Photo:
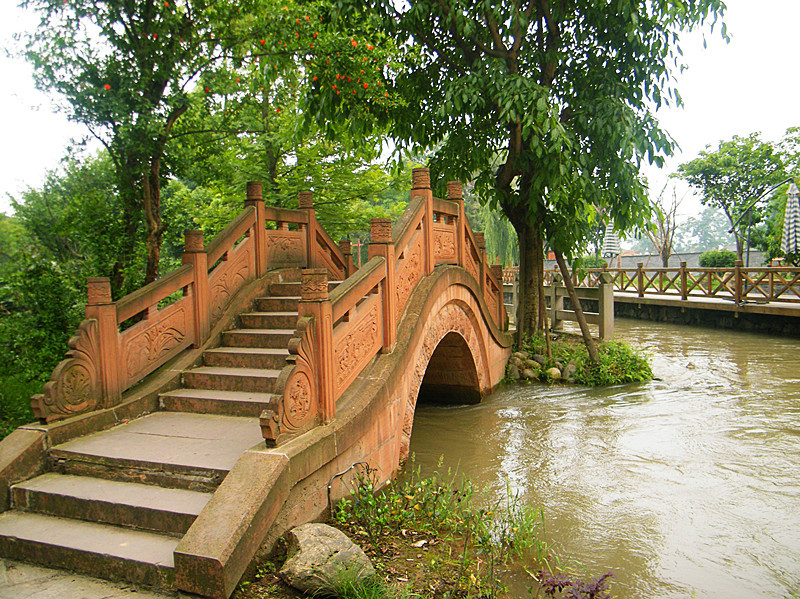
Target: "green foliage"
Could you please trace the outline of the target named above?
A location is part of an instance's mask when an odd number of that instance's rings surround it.
[[[659,128],[652,107],[682,103],[672,84],[672,69],[682,68],[677,40],[680,32],[720,18],[725,6],[720,0],[702,0],[690,3],[619,1],[610,10],[607,3],[573,0],[559,3],[475,2],[468,0],[413,0],[402,5],[390,0],[341,0],[340,4],[353,12],[366,7],[381,19],[383,30],[393,37],[402,52],[399,63],[387,69],[398,101],[388,109],[394,123],[392,131],[402,148],[434,152],[430,164],[437,194],[441,194],[446,180],[474,181],[478,198],[504,211],[519,237],[523,278],[522,296],[535,295],[542,268],[541,239],[570,258],[584,249],[587,234],[597,221],[599,208],[622,230],[645,224],[651,208],[638,167],[644,160],[660,165],[673,148],[673,140]],[[525,301],[518,330],[535,329],[537,308]]]
[[[361,578],[357,573],[348,568],[344,568],[338,572],[335,580],[328,581],[325,590],[314,593],[313,597],[332,597],[338,599],[410,599],[415,596],[409,593],[403,588],[394,588],[376,576]]]
[[[764,208],[757,203],[758,199],[773,186],[787,178],[787,156],[780,146],[761,140],[756,132],[746,137],[734,136],[730,141],[721,141],[716,150],[702,151],[697,159],[679,166],[678,175],[703,195],[702,204],[716,206],[724,212],[732,228],[737,245],[737,256],[741,260],[748,227],[760,223],[764,217]]]
[[[551,343],[551,359],[542,368],[547,369],[559,361],[566,365],[571,362],[576,365],[575,382],[589,386],[606,386],[653,380],[653,374],[646,357],[622,340],[603,341],[598,346],[599,361],[594,364],[589,358],[586,347],[570,337],[564,337]],[[541,335],[525,338],[522,348],[532,354],[546,355],[547,351],[545,338]]]
[[[699,263],[702,268],[730,268],[734,267],[737,259],[737,254],[731,251],[722,249],[724,250],[710,250],[703,253],[699,258]]]
[[[352,495],[338,504],[333,513],[334,520],[356,535],[365,535],[378,553],[386,539],[402,538],[409,534],[435,540],[440,549],[431,549],[423,564],[433,577],[454,581],[453,596],[476,597],[495,597],[502,588],[501,570],[514,562],[523,561],[535,568],[550,568],[556,561],[544,539],[544,516],[540,510],[523,505],[518,496],[508,490],[506,496],[485,507],[479,507],[473,487],[466,479],[436,474],[429,478],[421,478],[417,469],[413,469],[405,476],[376,493],[373,479],[366,477],[358,479]],[[453,555],[451,547],[457,547],[460,555]]]
[[[703,208],[699,215],[690,217],[676,227],[675,247],[678,252],[687,252],[702,251],[721,247],[727,245],[733,240],[729,232],[730,224],[721,209],[715,206],[708,205]]]
[[[30,405],[30,395],[41,392],[43,384],[67,350],[67,341],[82,317],[83,295],[75,285],[74,273],[66,272],[48,260],[20,257],[18,261],[19,269],[0,280],[0,354],[3,358],[0,369],[0,436],[6,435],[17,426],[34,420]]]

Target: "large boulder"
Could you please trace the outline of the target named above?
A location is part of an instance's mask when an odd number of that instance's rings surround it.
[[[286,583],[304,593],[312,593],[333,588],[345,569],[350,579],[365,579],[375,575],[374,569],[369,559],[360,548],[356,545],[340,530],[324,524],[310,523],[294,528],[289,532],[288,543],[288,558],[279,574]]]

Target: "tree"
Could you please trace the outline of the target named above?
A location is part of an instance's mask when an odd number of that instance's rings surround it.
[[[720,15],[725,5],[717,0],[689,2],[622,0],[610,14],[608,5],[587,0],[474,2],[467,0],[411,0],[401,5],[391,0],[370,0],[367,5],[382,18],[383,26],[406,49],[403,64],[389,74],[399,100],[391,111],[395,124],[393,132],[402,145],[436,149],[431,165],[434,177],[442,185],[444,177],[474,182],[481,200],[501,208],[516,231],[520,246],[521,278],[518,334],[533,333],[545,324],[542,293],[544,244],[570,258],[581,249],[586,232],[596,222],[595,206],[603,208],[622,230],[643,222],[650,209],[638,170],[643,160],[659,163],[672,148],[672,141],[659,127],[650,109],[664,102],[681,103],[670,83],[670,66],[678,60],[677,33]],[[350,1],[352,11],[365,3]]]
[[[729,232],[730,224],[721,209],[712,205],[706,205],[698,215],[689,217],[676,228],[674,243],[676,250],[680,252],[700,252],[711,249],[719,249],[729,244],[733,239]]]
[[[654,202],[655,227],[644,227],[644,233],[651,242],[661,258],[662,267],[667,268],[669,264],[669,259],[673,251],[674,240],[677,229],[677,210],[686,194],[685,192],[679,201],[677,197],[677,192],[674,186],[668,191],[669,182],[662,189],[659,195]]]
[[[786,179],[786,166],[780,151],[773,144],[761,140],[759,134],[753,133],[746,137],[734,136],[730,141],[721,141],[715,151],[708,148],[692,161],[679,166],[677,174],[702,194],[702,204],[719,207],[728,219],[734,234],[738,259],[742,260],[744,246],[749,227],[760,222],[764,214],[763,206],[754,203],[779,182]]]

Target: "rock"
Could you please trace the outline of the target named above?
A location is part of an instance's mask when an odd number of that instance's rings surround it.
[[[564,367],[563,362],[559,361],[561,360],[556,360],[554,364],[555,367],[563,371]]]
[[[562,375],[561,371],[557,368],[556,367],[552,367],[548,369],[547,369],[546,373],[548,377],[552,380],[556,380],[560,379]]]
[[[304,593],[313,593],[328,589],[339,580],[342,571],[347,570],[353,578],[360,580],[374,576],[375,572],[371,562],[360,548],[356,545],[342,532],[337,529],[324,524],[310,523],[295,528],[289,532],[288,558],[279,573],[286,583]]]
[[[512,357],[517,359],[520,360],[525,360],[529,359],[530,355],[526,352],[520,351],[512,354]]]
[[[574,383],[577,371],[577,367],[574,363],[570,362],[566,366],[563,371],[563,375],[566,380]]]
[[[528,368],[522,371],[522,377],[528,379],[533,379],[537,378],[536,372],[532,369]]]
[[[536,354],[532,356],[532,359],[539,364],[542,365],[546,364],[547,360],[548,359],[544,356],[540,354]]]
[[[538,369],[539,365],[538,363],[532,360],[528,359],[523,362],[523,366],[526,368],[534,369]]]
[[[510,364],[507,368],[507,375],[510,379],[515,381],[519,380],[521,375],[518,367],[514,364]]]

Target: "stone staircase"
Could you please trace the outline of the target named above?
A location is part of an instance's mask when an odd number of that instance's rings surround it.
[[[263,441],[258,417],[269,402],[288,354],[287,346],[297,324],[300,282],[271,283],[266,297],[256,299],[255,311],[239,315],[239,328],[222,333],[221,346],[203,352],[203,365],[182,372],[182,387],[159,396],[162,410],[107,430],[83,436],[49,449],[49,472],[12,487],[12,510],[0,514],[0,557],[71,570],[99,577],[159,587],[171,587],[173,575],[173,551],[219,485],[244,451]]]

